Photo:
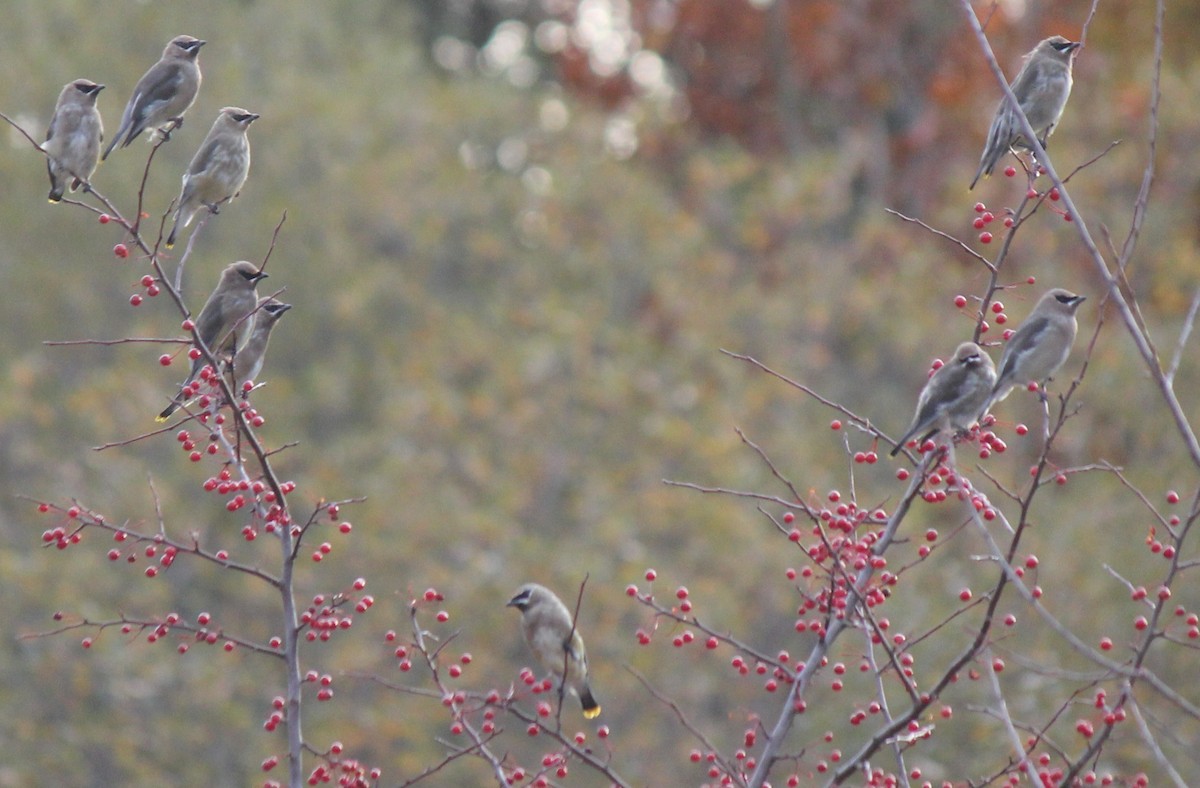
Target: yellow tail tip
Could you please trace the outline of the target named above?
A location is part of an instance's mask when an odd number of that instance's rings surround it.
[[[590,720],[595,718],[599,716],[601,712],[602,708],[598,705],[588,709],[584,709],[583,712],[585,718]]]
[[[154,418],[157,423],[162,423],[168,421],[169,416],[165,416],[160,414]]]

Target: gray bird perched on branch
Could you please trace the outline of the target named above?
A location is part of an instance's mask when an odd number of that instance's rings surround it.
[[[588,665],[583,640],[577,628],[573,628],[572,615],[566,606],[552,591],[541,585],[530,583],[522,586],[506,604],[515,607],[522,613],[522,630],[526,641],[541,667],[555,676],[561,687],[568,689],[579,697],[585,718],[592,719],[599,715],[602,709],[593,696],[588,680]],[[564,682],[564,668],[567,675]]]
[[[291,309],[292,305],[281,302],[272,297],[259,299],[254,319],[253,328],[248,340],[242,348],[224,361],[224,370],[235,393],[245,383],[255,381],[263,368],[267,348],[272,330],[284,313]]]
[[[247,133],[249,126],[261,116],[238,107],[225,107],[221,111],[182,178],[182,187],[171,232],[166,241],[167,248],[174,246],[178,229],[189,226],[196,213],[204,207],[213,213],[219,212],[220,206],[238,195],[247,178],[250,166],[250,149]]]
[[[119,143],[123,148],[129,145],[144,131],[156,129],[172,124],[171,128],[182,126],[183,116],[196,98],[202,79],[198,61],[199,51],[207,42],[187,35],[180,35],[172,39],[166,46],[160,59],[139,80],[126,106],[118,130],[102,155],[105,160]]]
[[[992,393],[979,415],[983,415],[995,404],[1003,400],[1015,386],[1032,381],[1041,384],[1054,375],[1067,359],[1077,333],[1076,312],[1086,298],[1061,288],[1054,288],[1044,293],[1026,319],[1008,340],[1001,357],[998,374]]]
[[[234,354],[246,344],[253,332],[255,320],[254,315],[258,300],[255,290],[259,281],[268,276],[247,260],[230,264],[222,271],[218,284],[207,300],[194,322],[196,335],[208,350],[219,357]],[[157,417],[157,421],[166,421],[187,398],[190,385],[207,361],[202,354],[193,361],[189,374],[175,398]]]
[[[60,93],[55,110],[47,130],[46,141],[43,147],[47,156],[47,166],[51,185],[48,198],[51,202],[60,202],[67,187],[74,191],[90,179],[97,165],[103,133],[102,120],[96,105],[98,96],[104,85],[80,78],[66,84]]]
[[[978,417],[992,390],[996,380],[996,372],[990,356],[973,342],[963,342],[957,348],[952,358],[933,373],[920,393],[915,414],[909,427],[890,453],[894,457],[910,439],[917,436],[922,443],[936,432],[950,428],[958,430],[967,429]]]
[[[1072,67],[1075,56],[1081,44],[1058,35],[1042,40],[1026,57],[1024,63],[1010,87],[1043,149],[1061,117],[1072,88]],[[981,176],[990,176],[999,160],[1012,148],[1031,149],[1030,144],[1022,133],[1018,114],[1005,95],[996,109],[976,174],[970,186],[972,190]]]

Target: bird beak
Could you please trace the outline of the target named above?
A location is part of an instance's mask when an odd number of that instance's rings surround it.
[[[278,314],[282,314],[287,311],[291,309],[294,305],[284,303],[280,303],[278,309]]]
[[[268,278],[268,274],[260,270],[252,277],[253,281],[257,282],[263,279]]]

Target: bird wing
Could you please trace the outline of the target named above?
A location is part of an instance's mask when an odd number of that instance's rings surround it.
[[[208,169],[214,158],[214,154],[221,143],[220,138],[211,138],[206,140],[193,158],[188,169],[188,175],[193,176],[204,172]]]
[[[55,130],[60,118],[60,113],[57,108],[52,117],[46,133],[45,141],[48,142],[53,138]]]
[[[1022,110],[1027,113],[1035,98],[1043,92],[1048,81],[1040,62],[1031,59],[1020,71],[1010,86],[1014,95],[1018,97]]]
[[[159,63],[148,72],[139,83],[130,102],[131,111],[129,139],[133,139],[145,129],[146,119],[151,116],[158,107],[170,101],[177,91],[183,79],[183,68],[177,63]]]
[[[999,381],[1005,381],[1013,375],[1019,359],[1037,345],[1042,339],[1051,326],[1050,321],[1044,317],[1035,317],[1026,320],[1006,345],[997,379]]]

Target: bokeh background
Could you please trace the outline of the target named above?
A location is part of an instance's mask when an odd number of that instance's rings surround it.
[[[361,670],[400,680],[382,632],[405,627],[407,599],[431,585],[445,593],[460,648],[474,653],[468,686],[507,688],[528,658],[505,600],[522,581],[539,580],[569,599],[588,574],[582,619],[619,773],[637,785],[699,784],[704,773],[686,760],[696,743],[624,668],[630,665],[682,705],[718,745],[733,750],[756,714],[773,720],[777,699],[728,669],[730,653],[636,645],[634,630],[653,624],[623,591],[653,565],[663,596],[686,583],[704,620],[770,652],[805,653],[811,642],[792,630],[797,599],[782,573],[800,562],[750,502],[664,486],[665,479],[786,495],[734,430],[741,427],[802,490],[854,489],[864,505],[886,504],[901,492],[892,462],[852,467],[831,411],[719,350],[748,353],[898,435],[932,358],[948,353],[973,328],[952,298],[981,292],[987,273],[953,246],[885,213],[888,207],[919,217],[973,243],[976,199],[998,213],[1019,199],[1024,183],[998,176],[967,193],[998,92],[957,5],[938,1],[460,0],[175,3],[9,0],[0,34],[0,110],[41,138],[62,84],[81,75],[107,84],[98,104],[111,134],[134,83],[176,33],[208,39],[200,59],[205,83],[184,127],[156,158],[145,197],[153,222],[178,193],[179,177],[219,108],[234,103],[262,114],[252,129],[253,169],[241,198],[201,231],[184,291],[197,307],[230,260],[261,260],[284,210],[287,218],[268,270],[294,308],[277,329],[256,405],[269,417],[261,433],[271,445],[298,441],[276,464],[308,500],[368,497],[343,513],[356,527],[319,568],[303,567],[304,593],[333,591],[364,575],[379,604],[349,632],[306,653],[306,666],[338,674],[335,702],[307,705],[306,735],[319,748],[335,737],[394,784],[440,758],[448,724],[437,703],[385,691],[343,673]],[[209,611],[255,638],[275,632],[273,596],[243,580],[183,560],[151,582],[138,565],[110,564],[98,539],[64,552],[42,549],[33,499],[82,502],[114,519],[153,528],[156,488],[172,533],[196,532],[271,565],[272,544],[239,545],[240,521],[199,487],[211,470],[190,465],[170,436],[97,453],[91,447],[147,431],[181,375],[157,364],[160,346],[44,347],[43,340],[175,335],[180,319],[163,297],[128,306],[146,264],[112,257],[120,233],[83,210],[46,205],[44,160],[8,127],[0,130],[0,678],[0,785],[248,785],[262,780],[257,764],[281,744],[260,728],[278,684],[271,660],[104,636],[85,653],[76,634],[32,640],[58,609],[94,617]],[[1152,3],[1102,3],[1077,64],[1074,96],[1050,149],[1061,173],[1122,142],[1070,184],[1093,232],[1124,240],[1146,158],[1153,55]],[[1160,347],[1171,349],[1197,283],[1198,3],[1169,6],[1155,182],[1148,220],[1129,274]],[[1053,609],[1086,639],[1122,634],[1136,608],[1103,565],[1151,582],[1163,564],[1143,550],[1148,518],[1111,476],[1081,476],[1040,498],[1031,541]],[[1152,496],[1197,485],[1127,339],[1111,320],[1099,335],[1074,419],[1054,457],[1063,467],[1108,459]],[[1066,286],[1088,295],[1072,375],[1100,318],[1100,287],[1070,224],[1044,210],[1021,232],[1003,279],[1039,281],[1003,297],[1017,321],[1046,286]],[[966,537],[913,573],[891,616],[930,626],[955,607],[959,588],[993,581],[994,569],[969,559],[983,548]],[[1088,2],[978,4],[1001,63],[1010,75],[1032,43],[1055,32],[1078,39]],[[1008,757],[995,721],[965,710],[981,691],[959,688],[961,711],[922,766],[933,779],[980,777]],[[1058,672],[1086,668],[1055,636],[1032,629],[1003,646],[1032,668],[1013,687],[1014,714],[1042,720],[1063,698],[1041,690]],[[130,212],[148,149],[141,143],[113,154],[95,174],[95,185]],[[849,702],[813,703],[794,737],[797,751],[846,719]],[[1103,767],[1156,774],[1154,761],[1132,736],[1106,749]],[[989,470],[1018,486],[1037,445],[1016,441]],[[429,784],[489,784],[484,764],[459,761]],[[1200,781],[1194,743],[1181,732],[1165,743],[1190,778]],[[907,527],[953,527],[962,511],[922,507]],[[1176,384],[1194,413],[1197,366],[1189,345]],[[1035,422],[1034,398],[1016,393],[1004,406],[1006,420]],[[1168,653],[1156,667],[1169,679],[1194,675],[1194,660]],[[578,767],[573,782],[602,784]],[[872,448],[855,433],[850,450]]]

